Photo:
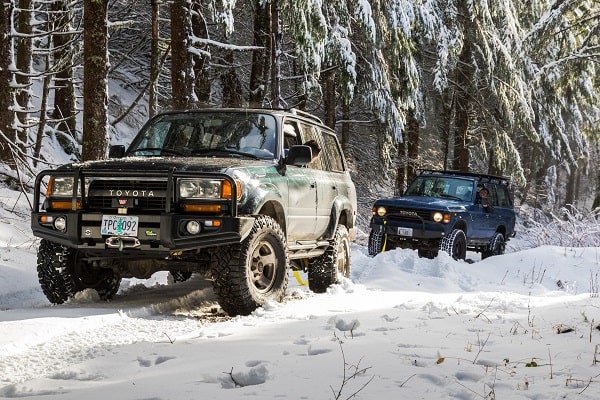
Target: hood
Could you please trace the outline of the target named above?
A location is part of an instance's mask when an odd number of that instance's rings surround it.
[[[126,157],[122,158],[86,162],[63,165],[59,169],[63,170],[65,169],[72,170],[80,168],[84,170],[105,171],[103,170],[120,171],[133,171],[140,170],[144,171],[155,170],[167,170],[174,169],[178,171],[224,172],[241,167],[258,166],[263,167],[276,165],[273,160],[256,160],[248,158],[214,157]]]
[[[376,207],[381,205],[395,207],[411,209],[447,209],[448,207],[467,206],[471,204],[468,202],[451,199],[434,197],[410,196],[405,197],[389,198],[379,200],[375,203]]]

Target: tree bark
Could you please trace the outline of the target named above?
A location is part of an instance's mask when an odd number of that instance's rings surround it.
[[[150,72],[149,101],[149,117],[155,116],[158,112],[158,91],[157,87],[158,77],[160,73],[160,69],[159,65],[160,55],[159,23],[159,0],[151,0],[151,49]]]
[[[2,2],[0,10],[0,87],[4,88],[0,92],[0,161],[8,165],[9,169],[15,167],[12,155],[11,147],[14,145],[15,133],[12,126],[14,116],[11,109],[14,105],[14,93],[10,90],[12,79],[12,75],[10,68],[13,59],[12,46],[11,24],[14,7],[13,0]]]
[[[322,70],[322,84],[324,95],[323,93],[324,108],[325,120],[325,124],[331,128],[331,129],[335,129],[336,121],[336,97],[335,74],[335,68],[330,68]]]
[[[54,89],[54,106],[52,114],[52,119],[57,120],[56,129],[60,131],[66,132],[75,138],[76,133],[76,107],[75,88],[73,82],[73,46],[68,43],[74,38],[69,33],[71,12],[68,7],[67,3],[63,0],[55,1],[51,4],[52,16],[51,24],[52,39],[54,49],[54,63],[57,71],[55,76]]]
[[[184,110],[188,109],[192,101],[193,81],[192,57],[188,51],[191,29],[190,4],[189,0],[174,0],[171,10],[171,47],[172,63],[171,78],[172,100],[172,108],[175,110]]]
[[[32,28],[30,23],[31,19],[31,0],[19,0],[18,15],[17,21],[19,36],[15,38],[16,46],[16,67],[18,72],[14,77],[19,88],[16,95],[16,100],[19,108],[16,114],[19,122],[18,131],[19,146],[23,151],[27,144],[27,127],[29,116],[30,89],[31,81],[30,77],[31,71],[32,49],[32,42],[31,38]]]
[[[195,97],[197,102],[196,106],[206,105],[210,104],[211,92],[211,83],[209,73],[209,57],[205,55],[193,55],[193,65],[195,82],[194,83],[194,87]],[[195,2],[192,6],[193,7],[192,20],[192,29],[195,37],[208,39],[209,37],[208,27],[205,19],[201,12],[200,4]],[[206,45],[201,49],[208,52],[210,48]]]
[[[271,104],[273,108],[280,108],[281,104],[280,79],[280,63],[281,41],[282,35],[279,15],[278,0],[271,0],[270,3],[271,29],[271,60],[270,64],[271,72]]]
[[[249,85],[249,103],[251,107],[262,107],[265,95],[267,82],[266,81],[270,56],[269,39],[270,26],[268,3],[261,0],[254,0],[254,19],[253,42],[254,46],[262,47],[262,50],[254,50],[252,54],[252,64]]]
[[[84,0],[84,91],[83,101],[84,105],[83,127],[82,160],[99,160],[105,157],[108,144],[107,127],[107,108],[108,104],[107,81],[109,63],[107,45],[108,36],[107,21],[108,0]]]

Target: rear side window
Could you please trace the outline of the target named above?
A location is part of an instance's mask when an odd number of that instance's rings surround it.
[[[496,188],[496,195],[497,205],[501,207],[510,207],[511,205],[511,201],[509,193],[507,187],[506,187],[502,185],[497,185]]]
[[[345,171],[341,149],[337,140],[335,136],[329,132],[321,131],[322,135],[322,145],[323,149],[321,153],[327,165],[327,169],[331,171],[341,172]]]

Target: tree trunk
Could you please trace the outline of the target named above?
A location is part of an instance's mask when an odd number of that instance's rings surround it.
[[[336,118],[336,97],[335,74],[335,68],[326,68],[322,70],[322,85],[324,94],[323,95],[324,106],[325,120],[325,124],[331,128],[335,130]]]
[[[406,113],[407,121],[405,130],[403,134],[403,141],[402,145],[399,145],[399,154],[401,162],[398,165],[395,191],[398,196],[405,191],[409,184],[417,174],[418,158],[419,122],[415,117],[414,110],[412,109]]]
[[[31,19],[31,0],[19,0],[18,17],[17,21],[19,36],[15,38],[16,46],[16,67],[19,72],[14,76],[19,89],[16,95],[16,99],[19,109],[16,113],[19,123],[18,132],[19,146],[23,151],[27,144],[27,125],[30,98],[30,88],[31,84],[30,77],[31,71],[32,49],[31,32],[32,34]]]
[[[279,15],[278,0],[270,0],[271,22],[271,60],[270,64],[271,72],[271,104],[273,108],[280,108],[281,104],[280,81],[280,63],[281,41],[282,35]]]
[[[350,136],[351,132],[350,131],[350,122],[343,122],[341,125],[341,143],[342,151],[347,159],[350,155],[349,150]],[[350,105],[343,103],[342,106],[342,121],[349,121],[351,113],[350,112]]]
[[[234,58],[233,51],[228,51],[224,58],[229,63],[230,67],[225,70],[221,75],[221,79],[223,87],[223,107],[241,107],[243,99],[240,80],[238,78],[236,69],[234,66]]]
[[[157,84],[160,71],[159,61],[160,59],[160,49],[159,26],[159,0],[151,0],[151,49],[150,72],[149,101],[149,117],[155,116],[158,112],[158,93]]]
[[[269,22],[269,10],[267,6],[268,3],[261,0],[254,0],[254,19],[253,42],[254,46],[262,47],[262,50],[254,50],[252,54],[252,64],[249,85],[249,99],[250,107],[262,107],[265,95],[265,91],[267,83],[265,78],[268,70],[268,63],[270,55],[269,50],[269,33],[270,29]]]
[[[194,85],[194,89],[197,105],[206,105],[210,104],[211,92],[211,83],[209,73],[209,57],[205,55],[193,55],[193,62],[194,74],[195,80]],[[201,9],[199,3],[194,2],[192,6],[194,11],[192,14],[192,29],[195,37],[208,39],[209,37],[208,27],[205,19],[201,12]],[[201,49],[208,52],[210,48],[206,45]]]
[[[13,59],[12,46],[11,24],[14,7],[13,1],[3,1],[0,10],[0,87],[4,88],[0,92],[0,162],[7,164],[11,168],[15,167],[11,149],[16,138],[12,127],[14,115],[11,110],[14,105],[14,95],[10,89],[12,78],[12,74],[10,68]]]
[[[49,89],[51,80],[51,76],[48,74],[46,74],[43,79],[43,83],[41,99],[40,114],[39,122],[38,127],[34,149],[33,159],[33,163],[34,167],[37,166],[38,160],[41,154],[41,150],[47,119],[47,115],[46,111],[48,100],[50,90]],[[48,68],[50,64],[50,57],[46,55],[46,68]]]
[[[104,159],[108,145],[107,126],[107,115],[108,97],[107,80],[109,64],[107,46],[108,33],[107,28],[107,18],[108,0],[84,0],[84,80],[83,101],[84,105],[83,128],[82,161]]]
[[[171,12],[171,56],[172,62],[171,79],[172,101],[172,108],[176,110],[187,110],[192,101],[193,79],[192,58],[188,50],[191,31],[190,4],[189,0],[175,0],[172,5]]]
[[[69,34],[70,28],[71,11],[69,11],[69,7],[64,0],[61,0],[52,2],[51,7],[52,13],[50,26],[53,33],[52,40],[54,49],[54,61],[57,71],[55,76],[54,89],[54,106],[52,117],[57,122],[56,129],[67,133],[74,137],[76,136],[76,104],[73,68],[73,46],[68,44],[72,39],[72,35]]]
[[[474,71],[472,56],[472,48],[471,21],[466,17],[469,13],[466,3],[460,3],[459,10],[458,19],[464,33],[463,46],[456,69],[455,114],[455,128],[453,168],[460,171],[467,172],[469,169],[469,114],[473,83]]]

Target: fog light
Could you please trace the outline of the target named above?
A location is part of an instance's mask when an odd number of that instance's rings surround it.
[[[66,229],[66,218],[62,216],[61,217],[57,217],[54,222],[54,228],[60,231],[64,232]]]
[[[192,221],[188,221],[186,225],[186,228],[187,232],[193,235],[197,234],[201,231],[201,227],[199,222],[194,220]]]

